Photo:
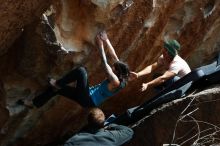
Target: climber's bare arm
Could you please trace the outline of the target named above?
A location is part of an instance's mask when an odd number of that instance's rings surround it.
[[[107,33],[104,31],[103,30],[100,34],[101,39],[105,42],[106,42],[107,47],[112,58],[113,58],[114,62],[119,61],[119,60],[114,48],[113,47],[109,39],[108,38]]]
[[[107,62],[106,55],[104,49],[103,40],[99,37],[101,36],[97,35],[96,40],[97,44],[101,57],[103,66],[105,70],[105,72],[107,76],[108,80],[109,80],[112,87],[112,88],[117,87],[120,85],[120,82],[118,78],[114,73],[112,69]]]

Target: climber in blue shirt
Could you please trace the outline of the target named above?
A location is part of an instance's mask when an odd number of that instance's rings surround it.
[[[127,64],[120,61],[119,60],[115,52],[115,51],[110,42],[105,31],[103,31],[96,36],[96,40],[97,46],[101,55],[102,62],[103,66],[103,69],[106,74],[107,78],[97,85],[90,87],[89,88],[87,72],[84,67],[78,67],[72,70],[60,79],[59,80],[51,79],[49,81],[51,85],[47,90],[38,96],[36,96],[33,100],[29,101],[25,100],[23,103],[27,106],[33,106],[40,107],[46,103],[49,99],[56,95],[62,95],[71,99],[77,102],[84,107],[91,107],[98,106],[102,103],[108,98],[118,93],[122,89],[126,86],[130,72]],[[104,47],[104,42],[108,46],[109,52],[112,57],[114,61],[113,67],[110,66],[107,61],[105,52]]]

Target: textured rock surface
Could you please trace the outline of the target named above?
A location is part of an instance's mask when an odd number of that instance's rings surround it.
[[[141,146],[149,146],[153,145],[157,146],[162,145],[168,143],[173,143],[182,145],[187,146],[195,144],[196,145],[203,145],[220,144],[219,138],[220,136],[219,132],[220,128],[219,126],[220,120],[218,117],[218,113],[220,110],[219,106],[220,90],[219,85],[215,85],[201,92],[195,93],[186,97],[163,105],[159,108],[153,111],[152,110],[152,115],[145,119],[141,124],[134,128],[136,134],[133,140],[127,145],[130,146],[136,145]]]
[[[0,47],[1,52],[0,77],[1,84],[0,89],[0,114],[1,112],[0,125],[1,130],[0,137],[1,145],[43,145],[61,136],[70,131],[76,131],[82,126],[86,113],[76,103],[63,97],[58,97],[51,101],[39,110],[35,109],[28,111],[20,107],[15,105],[15,100],[23,98],[28,98],[37,94],[44,89],[47,84],[46,79],[48,75],[58,78],[66,72],[73,66],[82,64],[87,67],[91,84],[99,83],[104,77],[103,73],[100,66],[100,61],[97,50],[94,45],[94,35],[105,27],[120,59],[125,61],[130,65],[131,69],[137,71],[156,60],[159,55],[162,48],[163,39],[174,38],[178,40],[182,45],[180,54],[187,59],[192,68],[199,66],[210,61],[215,53],[220,50],[220,21],[219,17],[220,9],[220,1],[214,0],[202,0],[198,1],[192,0],[132,0],[108,0],[104,2],[99,0],[71,0],[53,1],[52,9],[55,22],[54,29],[58,40],[66,50],[71,52],[67,54],[57,46],[49,43],[45,36],[45,26],[41,22],[41,15],[45,9],[50,7],[51,1],[45,2],[40,0],[24,1],[17,1],[14,4],[11,0],[1,1],[0,12]],[[150,91],[146,93],[142,94],[138,92],[141,80],[147,80],[143,78],[130,84],[127,88],[118,95],[109,100],[101,106],[107,114],[114,113],[119,113],[123,111],[127,108],[141,103],[151,95]],[[152,120],[148,125],[154,129],[157,122]],[[154,139],[160,138],[163,134],[156,131]],[[171,112],[175,113],[175,104],[171,107]],[[200,113],[204,118],[208,118],[206,114]],[[160,119],[166,119],[165,114]]]
[[[21,34],[24,29],[24,26],[39,18],[39,17],[46,9],[50,5],[50,1],[49,0],[47,4],[42,0],[35,0],[31,1],[25,0],[19,0],[15,3],[11,0],[0,0],[1,4],[0,8],[1,10],[0,17],[1,21],[0,26],[0,36],[1,42],[0,40],[1,51],[0,55],[2,55],[7,52],[7,50],[13,43]]]

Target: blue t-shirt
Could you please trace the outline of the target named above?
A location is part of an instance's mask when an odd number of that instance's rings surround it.
[[[108,80],[104,80],[103,82],[97,85],[90,87],[89,88],[89,94],[93,101],[96,106],[98,106],[107,99],[107,98],[112,96],[119,92],[121,89],[125,87],[125,83],[123,84],[121,83],[119,88],[118,88],[113,92],[109,91],[108,89],[108,85],[109,81]]]

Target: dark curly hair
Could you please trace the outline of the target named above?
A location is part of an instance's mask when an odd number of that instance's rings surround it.
[[[125,63],[121,61],[118,61],[113,64],[116,71],[116,74],[120,81],[121,82],[126,81],[126,83],[130,74],[129,66]]]

